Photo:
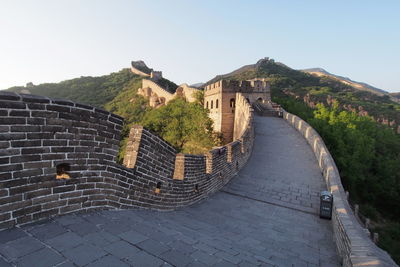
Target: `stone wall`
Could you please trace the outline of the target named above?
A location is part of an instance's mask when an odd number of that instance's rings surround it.
[[[140,76],[149,77],[150,77],[150,75],[141,71],[138,69],[132,66],[131,67],[131,72]]]
[[[29,95],[21,95],[0,91],[0,230],[5,228],[75,211],[105,208],[148,208],[162,210],[169,210],[191,204],[218,190],[231,179],[236,172],[244,165],[250,155],[253,142],[253,134],[252,113],[249,114],[248,124],[240,139],[225,146],[213,149],[205,155],[189,155],[177,154],[174,148],[159,137],[140,126],[134,126],[130,140],[131,144],[129,161],[133,168],[127,168],[116,163],[116,157],[119,149],[120,133],[123,123],[122,118],[103,110],[69,101]],[[71,179],[56,179],[58,166],[67,166],[66,172]]]
[[[293,114],[283,111],[283,118],[303,135],[311,147],[315,155],[326,183],[329,191],[333,194],[334,200],[334,205],[332,221],[334,236],[338,253],[342,261],[342,266],[397,266],[387,253],[376,246],[370,239],[368,235],[368,230],[363,228],[357,221],[350,207],[344,190],[341,181],[339,173],[334,161],[322,139],[316,131],[306,122]]]

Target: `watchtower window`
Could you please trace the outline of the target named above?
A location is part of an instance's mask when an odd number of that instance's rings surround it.
[[[230,100],[230,106],[231,108],[235,108],[235,100],[236,99],[232,98]]]
[[[69,170],[70,172],[70,165],[67,163],[61,163],[56,166],[56,179],[70,179]]]
[[[207,110],[209,107],[209,102],[207,100],[206,105]]]
[[[219,100],[217,98],[216,103],[216,109],[218,109]]]
[[[211,109],[213,109],[213,100],[211,100]]]

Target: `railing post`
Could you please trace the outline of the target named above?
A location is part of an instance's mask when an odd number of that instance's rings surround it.
[[[368,218],[366,218],[365,224],[365,228],[369,229],[370,225],[370,219]]]
[[[379,241],[379,234],[377,233],[373,233],[373,241],[376,245]]]

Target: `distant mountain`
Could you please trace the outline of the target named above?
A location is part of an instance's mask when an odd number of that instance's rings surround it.
[[[205,83],[200,83],[202,82],[199,83],[191,84],[190,87],[200,88],[204,87]]]
[[[362,90],[368,91],[380,95],[387,95],[388,93],[387,91],[374,87],[366,83],[354,81],[347,77],[345,77],[333,74],[321,68],[311,68],[307,69],[299,70],[319,77],[322,76],[327,76],[336,79],[345,84],[347,84],[357,89]]]

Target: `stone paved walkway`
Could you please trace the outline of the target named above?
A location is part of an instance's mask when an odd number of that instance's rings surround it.
[[[104,211],[67,215],[44,222],[0,232],[0,267],[13,265],[22,266],[172,266],[318,266],[338,266],[333,240],[330,221],[322,220],[316,215],[318,192],[324,188],[322,179],[311,151],[302,137],[281,119],[256,117],[256,140],[253,154],[248,164],[222,191],[195,205],[172,212],[158,212],[142,210]]]

